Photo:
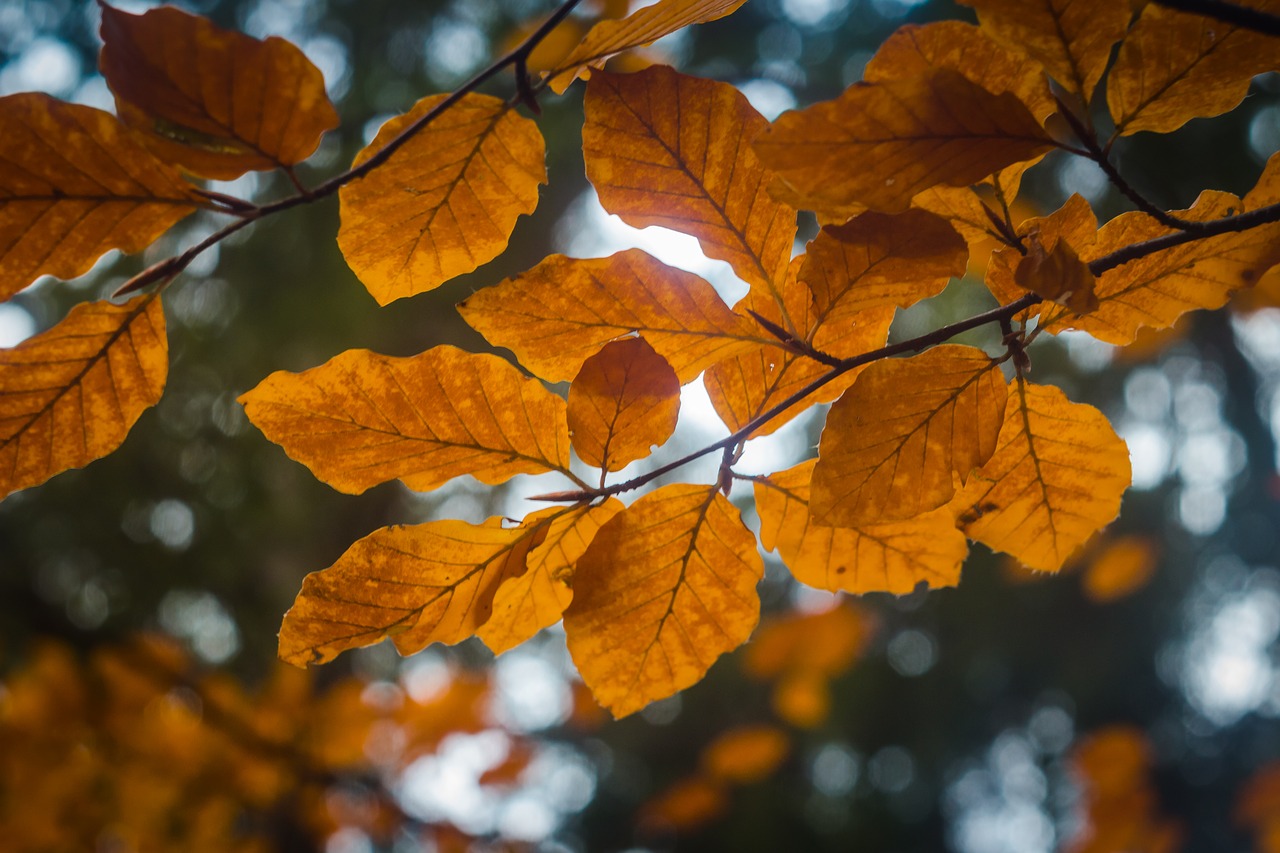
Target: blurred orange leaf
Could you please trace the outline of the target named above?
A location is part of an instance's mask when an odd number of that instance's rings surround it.
[[[1010,554],[1029,567],[1041,571],[1057,571],[1070,555],[1118,513],[1122,494],[1130,483],[1129,452],[1102,413],[1091,406],[1071,402],[1056,387],[1033,385],[1016,378],[1010,383],[1008,405],[995,454],[977,470],[951,503],[964,533],[996,550]]]
[[[134,253],[150,244],[165,231],[204,203],[193,187],[181,179],[176,171],[151,155],[136,136],[110,114],[89,107],[65,103],[35,92],[0,97],[0,230],[0,299],[8,299],[43,273],[69,279],[86,272],[101,255],[112,248]]]
[[[470,93],[393,152],[387,161],[362,178],[344,185],[340,191],[341,221],[337,242],[348,264],[380,304],[426,292],[493,259],[505,249],[518,218],[536,209],[539,185],[546,182],[545,145],[535,122],[520,115],[498,98]],[[357,167],[379,153],[411,124],[440,106],[446,95],[424,97],[407,113],[385,122],[372,142],[358,154],[353,164]]]
[[[848,528],[826,526],[811,518],[808,507],[809,483],[814,465],[813,460],[755,481],[756,504],[761,520],[760,540],[764,549],[776,551],[798,581],[817,588],[855,593],[886,592],[902,595],[913,592],[921,582],[932,588],[956,586],[968,547],[964,536],[956,527],[954,515],[945,507],[906,520]]]
[[[467,473],[488,484],[502,483],[517,474],[569,470],[569,448],[564,401],[500,358],[441,345],[411,358],[393,358],[362,350],[350,350],[315,368],[296,374],[279,370],[240,398],[251,421],[293,458],[310,468],[317,477],[342,492],[357,493],[396,477],[417,491],[436,488],[454,477]]]
[[[653,447],[663,445],[675,430],[680,405],[680,383],[672,367],[642,338],[625,338],[605,345],[600,352],[587,359],[570,388],[567,415],[572,445],[584,462],[608,471],[618,471],[632,462],[649,456]]]
[[[765,725],[749,725],[734,728],[723,732],[703,750],[700,763],[704,772],[712,779],[722,783],[747,784],[761,781],[774,773],[790,752],[790,740],[787,734],[777,727]]]
[[[674,368],[682,383],[689,382],[709,365],[768,341],[746,319],[733,313],[704,279],[667,266],[642,251],[632,249],[607,258],[582,260],[554,254],[528,272],[476,293],[458,305],[464,319],[494,345],[511,349],[524,366],[545,380],[556,382],[573,380],[587,358],[609,341],[639,333]]]
[[[762,625],[743,655],[743,666],[748,675],[760,680],[773,679],[791,672],[805,672],[828,677],[844,672],[851,666],[865,647],[874,632],[869,618],[848,605],[837,605],[816,613],[791,613],[771,618]]]
[[[168,351],[164,315],[158,295],[142,295],[122,305],[99,302],[77,305],[60,324],[14,347],[0,350],[0,497],[42,483],[62,471],[80,467],[117,449],[142,412],[159,401],[168,375]]]
[[[300,163],[314,152],[324,132],[338,126],[338,116],[326,95],[322,74],[295,45],[276,36],[260,41],[240,33],[219,28],[207,19],[166,5],[134,16],[101,2],[102,15],[100,68],[116,98],[122,119],[145,134],[157,155],[205,178],[232,179],[251,169],[268,169]]]
[[[721,785],[698,776],[694,776],[675,783],[644,804],[641,808],[638,820],[642,830],[652,833],[675,830],[688,831],[709,823],[724,813],[728,806],[728,793]]]
[[[764,571],[753,536],[743,524],[735,507],[713,487],[671,484],[643,496],[604,525],[578,563],[574,579],[574,598],[564,617],[569,650],[582,677],[600,703],[621,718],[700,681],[717,657],[745,642],[758,621],[759,602],[755,588]]]
[[[953,472],[963,481],[993,454],[1005,409],[1006,388],[999,366],[980,349],[944,344],[911,358],[883,360],[870,365],[828,414],[811,483],[810,508],[820,523],[843,527],[857,527],[913,517],[946,504],[954,493]]]
[[[1118,600],[1145,586],[1154,574],[1157,565],[1158,551],[1156,544],[1146,536],[1127,536],[1111,540],[1085,569],[1082,579],[1083,589],[1087,597],[1096,602],[1103,603]]]

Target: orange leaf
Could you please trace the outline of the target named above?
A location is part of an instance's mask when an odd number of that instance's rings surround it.
[[[959,21],[940,21],[927,24],[902,26],[887,39],[868,62],[862,78],[869,83],[916,76],[934,68],[950,68],[995,95],[1010,92],[1028,107],[1034,117],[1042,119],[1057,110],[1049,89],[1043,66],[1020,52],[1007,49],[988,36],[981,28]]]
[[[158,296],[144,295],[122,305],[99,302],[77,305],[61,323],[11,349],[0,349],[0,497],[42,483],[59,472],[85,465],[116,450],[142,412],[159,401],[167,379],[168,355],[164,316]]]
[[[586,360],[570,388],[568,400],[568,423],[573,447],[584,462],[607,471],[618,471],[632,462],[649,456],[653,447],[664,444],[675,430],[680,405],[680,384],[674,370],[643,338],[627,338],[608,343],[596,354]]]
[[[787,734],[777,727],[765,725],[745,725],[723,732],[703,750],[700,763],[704,771],[711,779],[724,783],[749,784],[761,781],[771,775],[787,756],[790,750],[790,740]]]
[[[906,307],[942,291],[952,277],[964,276],[968,255],[967,244],[949,223],[935,214],[919,209],[910,209],[899,214],[864,213],[839,226],[826,225],[808,245],[799,277],[813,292],[820,320],[829,321],[849,313],[886,305]]]
[[[1124,37],[1131,15],[1130,3],[1111,0],[960,0],[964,4],[976,8],[983,31],[1014,50],[1025,52],[1043,64],[1050,74],[1070,92],[1079,96],[1087,103],[1106,68],[1113,46]]]
[[[793,613],[771,618],[762,626],[744,652],[743,665],[748,675],[760,680],[777,678],[791,672],[801,672],[828,677],[845,671],[852,665],[871,638],[873,631],[868,619],[850,606],[839,605],[818,613]]]
[[[658,0],[622,20],[607,20],[597,23],[578,46],[549,75],[552,90],[558,94],[566,90],[576,77],[590,66],[602,63],[605,58],[615,53],[649,44],[664,36],[691,25],[712,21],[730,15],[747,0]]]
[[[504,251],[519,215],[532,213],[538,203],[538,185],[546,183],[545,146],[537,125],[495,97],[471,93],[443,112],[364,178],[347,184],[339,191],[342,221],[337,240],[348,264],[380,304],[434,289],[454,277],[472,271]],[[423,115],[439,107],[447,95],[424,97],[407,113],[385,122],[372,142],[356,156],[355,167],[367,161]]]
[[[745,351],[764,340],[745,319],[731,312],[708,283],[697,276],[666,266],[640,250],[628,250],[603,259],[575,259],[553,254],[529,272],[480,291],[458,305],[463,317],[493,345],[511,349],[523,365],[542,378],[554,382],[573,380],[586,360],[609,341],[639,333],[672,365],[683,384],[715,362]]]
[[[1026,236],[1027,254],[1020,259],[1013,273],[1014,280],[1021,287],[1069,309],[1073,314],[1082,315],[1097,309],[1099,303],[1095,292],[1096,278],[1068,241],[1056,236],[1046,239],[1038,232],[1033,230]]]
[[[410,358],[393,358],[362,350],[346,351],[322,366],[297,374],[279,370],[240,398],[251,421],[320,479],[342,492],[358,493],[395,477],[416,490],[431,490],[464,473],[490,485],[501,483],[518,474],[568,470],[569,450],[564,401],[499,357],[440,346]]]
[[[759,602],[755,588],[764,571],[753,535],[743,526],[737,510],[714,487],[670,485],[645,495],[604,525],[578,563],[574,581],[574,599],[564,616],[569,649],[582,677],[598,701],[619,718],[699,682],[717,657],[746,641],[759,618]]]
[[[673,830],[689,831],[713,821],[728,808],[728,792],[719,784],[698,776],[678,781],[644,804],[640,810],[638,822],[647,833],[669,832]]]
[[[771,707],[781,719],[798,728],[814,729],[829,717],[831,708],[831,691],[827,678],[808,671],[798,671],[782,677],[774,687],[771,697]]]
[[[1244,231],[1203,238],[1151,254],[1100,274],[1095,289],[1100,306],[1088,315],[1078,317],[1065,307],[1053,305],[1042,308],[1041,325],[1054,333],[1066,327],[1083,330],[1106,342],[1122,346],[1133,341],[1140,327],[1168,328],[1187,310],[1221,308],[1235,290],[1252,285],[1280,259],[1280,224],[1272,223]],[[1080,248],[1083,260],[1093,260],[1118,249],[1174,231],[1137,211],[1116,216],[1099,231],[1094,245]],[[1190,221],[1212,220],[1242,211],[1241,200],[1226,192],[1204,191],[1190,210],[1173,212]]]
[[[300,163],[314,152],[324,132],[338,126],[338,115],[326,96],[322,74],[294,44],[275,36],[263,41],[215,26],[208,20],[166,5],[135,16],[102,3],[100,68],[116,99],[123,120],[146,134],[149,143],[159,156],[205,178],[232,179],[251,169],[268,169]]]
[[[1033,217],[1019,224],[1017,231],[1020,237],[1028,238],[1034,235],[1043,252],[1044,247],[1066,244],[1074,249],[1075,254],[1091,258],[1096,254],[1092,248],[1097,239],[1097,220],[1088,202],[1077,194],[1073,194],[1059,209],[1044,217]],[[986,285],[999,302],[1007,304],[1020,298],[1028,292],[1027,286],[1016,279],[1030,253],[1025,255],[1012,246],[1003,246],[992,254],[986,273]],[[1019,315],[1024,321],[1039,314],[1042,307],[1036,306],[1026,310]],[[1088,285],[1088,293],[1096,298],[1097,282]],[[1043,296],[1055,292],[1050,280]],[[1027,269],[1022,275],[1027,276],[1031,270]]]
[[[980,349],[945,344],[909,359],[892,359],[873,363],[830,409],[811,483],[811,509],[816,519],[840,527],[857,527],[913,517],[946,504],[954,493],[953,472],[963,480],[993,454],[1005,409],[1006,389],[999,367]]]
[[[977,182],[997,170],[1047,151],[1054,143],[1022,103],[1011,93],[994,95],[950,69],[936,68],[913,78],[851,85],[838,99],[783,114],[754,144],[763,164],[777,172],[793,203],[832,218],[846,218],[864,206],[889,213],[905,210],[916,193],[938,184],[960,186]]]
[[[1104,550],[1087,566],[1082,579],[1082,586],[1087,597],[1095,602],[1104,603],[1118,600],[1138,590],[1149,582],[1155,571],[1157,563],[1157,547],[1149,538],[1141,536],[1126,536],[1108,542]]]
[[[634,227],[663,226],[696,236],[706,254],[729,262],[739,277],[770,295],[779,292],[791,257],[796,228],[796,211],[771,199],[765,189],[769,176],[749,144],[768,124],[733,85],[684,75],[664,66],[655,66],[635,74],[594,73],[587,87],[583,147],[587,174],[599,194],[602,206]]]
[[[492,518],[480,525],[451,520],[379,529],[354,543],[332,567],[307,575],[297,599],[284,617],[279,640],[280,659],[296,666],[327,662],[344,650],[370,645],[391,636],[402,654],[414,653],[432,642],[452,644],[465,640],[489,619],[496,590],[504,580],[524,574],[528,552],[542,542],[552,520],[567,510],[559,506],[532,514],[519,527],[505,527],[503,518]]]
[[[1129,134],[1144,130],[1165,133],[1175,130],[1192,118],[1216,116],[1234,109],[1245,97],[1253,76],[1280,68],[1280,51],[1274,38],[1206,17],[1167,9],[1153,3],[1147,6],[1121,45],[1116,61],[1108,76],[1107,101],[1118,134]]]
[[[69,279],[86,272],[102,254],[114,247],[126,252],[139,251],[203,203],[200,197],[172,168],[154,158],[113,115],[88,107],[64,103],[39,93],[25,93],[0,98],[0,230],[0,299],[8,299],[43,273]]]
[[[492,615],[476,633],[495,654],[503,653],[557,622],[572,599],[572,582],[576,564],[601,526],[624,508],[620,501],[611,498],[599,506],[572,508],[555,517],[548,526],[543,541],[528,554],[526,574],[504,580],[493,599]]]
[[[1073,403],[1056,387],[1032,385],[1015,378],[1009,387],[1012,404],[1007,407],[996,453],[971,478],[951,504],[965,533],[995,550],[1009,554],[1037,571],[1057,571],[1072,553],[1118,513],[1121,497],[1130,482],[1129,451],[1101,412],[1089,405]]]
[[[968,548],[963,534],[956,527],[954,515],[944,507],[907,520],[869,525],[857,529],[832,527],[817,523],[809,514],[809,484],[814,465],[813,460],[755,481],[756,506],[761,519],[761,543],[766,550],[776,551],[798,581],[816,588],[854,593],[885,592],[902,595],[913,591],[922,583],[932,588],[956,586]]]

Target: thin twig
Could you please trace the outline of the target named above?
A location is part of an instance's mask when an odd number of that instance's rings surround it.
[[[1280,16],[1261,11],[1222,0],[1155,0],[1156,5],[1204,16],[1243,28],[1267,35],[1280,37]]]

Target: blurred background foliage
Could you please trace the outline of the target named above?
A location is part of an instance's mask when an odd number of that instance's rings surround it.
[[[355,497],[332,492],[248,425],[235,398],[275,369],[307,369],[352,346],[403,356],[442,343],[485,349],[451,307],[471,292],[531,266],[551,251],[597,256],[634,244],[705,275],[731,299],[743,292],[723,264],[700,257],[691,241],[653,230],[637,233],[603,214],[582,174],[580,86],[543,101],[551,183],[500,259],[433,292],[380,309],[348,270],[336,247],[337,207],[332,201],[262,222],[200,258],[167,294],[172,365],[167,393],[115,454],[0,504],[0,823],[23,849],[252,849],[397,850],[530,849],[1001,851],[1280,849],[1280,725],[1277,433],[1280,429],[1280,314],[1274,281],[1122,351],[1070,334],[1034,347],[1034,376],[1104,410],[1131,447],[1135,479],[1117,523],[1058,577],[1032,576],[975,546],[959,588],[897,598],[874,595],[851,603],[798,587],[772,557],[762,591],[767,616],[752,643],[715,666],[704,683],[621,722],[608,722],[583,693],[555,629],[497,660],[475,641],[401,661],[388,645],[360,651],[305,677],[275,664],[275,633],[305,574],[331,564],[351,542],[383,524],[528,512],[529,483],[493,490],[466,479],[427,495],[391,483]],[[322,69],[344,122],[300,173],[312,181],[342,169],[382,123],[424,95],[451,89],[519,39],[553,4],[544,0],[199,0],[182,6],[252,35],[289,37]],[[765,116],[834,96],[855,80],[877,45],[901,23],[972,15],[951,3],[904,0],[752,0],[734,16],[664,39],[645,57],[738,85]],[[1161,206],[1188,206],[1203,187],[1245,192],[1280,141],[1280,77],[1266,75],[1234,113],[1158,138],[1142,133],[1116,146],[1119,169]],[[112,99],[96,69],[98,7],[75,0],[0,0],[0,94],[34,89],[108,109]],[[196,216],[136,259],[110,255],[77,282],[42,281],[0,309],[0,345],[11,346],[210,229]],[[1125,208],[1095,166],[1054,156],[1028,175],[1026,214],[1046,213],[1078,191],[1106,218]],[[899,318],[894,335],[914,334],[989,306],[977,257],[966,279]],[[820,423],[809,418],[751,449],[746,465],[774,471],[810,455]],[[678,441],[703,442],[723,434],[697,387],[687,392]],[[262,174],[217,187],[259,201],[288,192],[280,177]],[[585,3],[571,26],[624,6]],[[487,90],[510,94],[506,76]],[[993,331],[968,339],[991,347]]]

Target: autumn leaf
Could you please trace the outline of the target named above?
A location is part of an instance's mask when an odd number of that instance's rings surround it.
[[[916,590],[922,583],[931,588],[956,586],[968,548],[963,534],[957,529],[954,514],[944,507],[906,520],[867,525],[856,529],[823,525],[812,518],[809,511],[809,486],[814,464],[813,460],[754,481],[756,505],[761,519],[761,545],[767,550],[776,551],[797,581],[816,588],[858,594],[882,592],[904,595]]]
[[[790,202],[828,217],[844,218],[866,207],[884,212],[904,211],[916,193],[938,184],[960,186],[975,183],[997,170],[1047,151],[1055,144],[1014,94],[994,95],[949,68],[934,68],[916,77],[852,85],[838,99],[782,114],[754,144],[763,164],[778,173]]]
[[[526,573],[529,550],[542,543],[552,521],[567,509],[560,506],[535,513],[517,527],[507,527],[503,518],[492,518],[480,525],[451,520],[382,528],[357,541],[331,567],[308,575],[292,608],[286,613],[280,632],[280,659],[297,666],[327,662],[344,650],[366,646],[391,636],[402,654],[411,654],[434,642],[453,644],[468,638],[490,618],[494,596],[503,581]]]
[[[952,277],[964,276],[968,254],[967,245],[951,225],[937,215],[917,208],[897,214],[864,213],[839,226],[826,225],[808,246],[798,278],[810,287],[817,305],[817,314],[824,321],[836,320],[843,315],[885,305],[906,308],[920,300],[940,293]]]
[[[964,4],[976,8],[982,30],[1013,50],[1025,52],[1043,64],[1050,74],[1070,92],[1079,96],[1084,103],[1088,102],[1109,61],[1112,47],[1124,37],[1131,15],[1131,4],[1109,0],[960,0]]]
[[[664,36],[691,25],[713,21],[729,15],[747,0],[659,0],[640,9],[625,19],[600,21],[588,33],[586,37],[548,76],[552,90],[558,94],[566,90],[576,77],[590,66],[597,65],[612,54],[649,44]]]
[[[493,599],[491,617],[475,633],[496,654],[500,654],[531,638],[539,631],[558,622],[572,598],[572,582],[577,562],[603,524],[624,508],[620,501],[611,498],[596,506],[578,506],[555,516],[547,526],[543,540],[527,554],[527,573],[503,580]]]
[[[773,774],[790,752],[790,739],[785,731],[771,725],[743,725],[721,732],[703,751],[700,758],[701,768],[708,777],[718,782],[739,785],[759,782]]]
[[[1140,589],[1150,581],[1157,567],[1158,548],[1150,538],[1139,535],[1130,535],[1109,540],[1103,549],[1087,566],[1082,577],[1082,588],[1088,598],[1097,603],[1106,603],[1121,599]]]
[[[579,671],[599,703],[621,718],[700,681],[717,657],[745,642],[758,621],[759,602],[755,588],[764,573],[753,535],[743,525],[736,508],[713,487],[670,484],[645,495],[604,525],[579,561],[574,580],[574,598],[564,617],[569,650]]]
[[[338,242],[348,264],[380,304],[434,289],[454,277],[472,271],[503,252],[519,215],[532,213],[538,202],[538,186],[546,182],[545,145],[536,124],[496,97],[469,93],[392,153],[389,159],[366,176],[340,189],[341,219]],[[447,95],[433,95],[418,101],[410,111],[383,124],[374,140],[357,155],[353,165],[357,167],[376,155],[415,121],[440,108]]]
[[[0,350],[0,497],[42,483],[64,470],[79,468],[117,449],[142,412],[159,401],[167,379],[168,353],[164,316],[158,296],[144,294],[120,306],[98,301],[76,306],[61,323],[13,348]]]
[[[913,517],[946,504],[954,492],[953,473],[964,479],[993,454],[1005,409],[1006,388],[999,367],[980,349],[945,344],[908,359],[891,359],[873,363],[830,409],[811,483],[811,511],[822,523],[853,528]]]
[[[1100,303],[1095,292],[1096,278],[1068,241],[1056,235],[1045,240],[1038,231],[1033,230],[1026,236],[1027,254],[1020,259],[1013,273],[1013,279],[1022,288],[1065,307],[1078,316],[1096,310]]]
[[[1070,402],[1058,388],[1030,384],[1015,378],[1008,389],[1010,399],[995,455],[973,474],[951,504],[966,535],[1015,558],[1037,571],[1057,571],[1072,553],[1118,513],[1121,497],[1131,481],[1128,449],[1101,412],[1091,406]]]
[[[568,470],[569,450],[564,401],[499,357],[439,346],[410,358],[393,358],[362,350],[346,351],[323,365],[298,374],[278,370],[240,398],[248,417],[263,433],[330,486],[347,493],[359,493],[375,485],[397,478],[414,490],[431,490],[464,473],[488,484],[498,484],[517,474]]]
[[[796,210],[773,200],[765,191],[769,176],[749,144],[768,124],[733,85],[680,74],[664,66],[655,66],[634,74],[595,73],[587,86],[583,147],[587,175],[598,192],[602,206],[634,227],[663,226],[697,237],[706,255],[728,261],[740,278],[768,294],[780,289],[790,258],[796,230]]]
[[[1036,253],[1032,242],[1039,246],[1040,264],[1044,263],[1047,247],[1068,246],[1078,263],[1081,255],[1092,258],[1095,254],[1093,247],[1097,239],[1097,221],[1088,201],[1074,193],[1060,208],[1047,216],[1029,218],[1018,225],[1017,233],[1024,241],[1025,253],[1012,246],[1003,246],[993,253],[986,271],[986,285],[999,302],[1007,304],[1025,296],[1032,289],[1027,285],[1034,284],[1045,291],[1039,294],[1050,299],[1080,290],[1088,292],[1087,308],[1096,309],[1096,281],[1087,268],[1083,271],[1069,259],[1064,260],[1063,272],[1074,275],[1078,280],[1073,290],[1067,279],[1054,276],[1051,272],[1034,270]],[[1035,305],[1019,314],[1024,321],[1038,315],[1043,308]],[[1025,281],[1018,281],[1020,273]]]
[[[639,811],[638,823],[645,832],[652,834],[674,830],[689,832],[714,820],[723,814],[728,808],[728,793],[720,783],[697,776],[679,780],[645,803]]]
[[[747,320],[733,313],[704,279],[664,265],[640,250],[628,250],[603,259],[576,259],[554,254],[528,272],[476,293],[458,305],[462,317],[492,344],[510,349],[524,366],[542,378],[554,382],[573,380],[586,360],[609,341],[639,333],[671,364],[683,385],[708,366],[765,340]]]
[[[101,255],[112,248],[134,253],[150,244],[165,231],[204,203],[193,187],[182,180],[175,170],[158,160],[113,115],[89,107],[65,103],[35,92],[0,97],[0,232],[0,299],[7,299],[45,273],[69,280],[86,272]]]
[[[680,384],[674,370],[643,338],[626,338],[606,344],[600,352],[587,359],[570,387],[567,415],[572,445],[582,460],[606,471],[618,471],[632,462],[650,455],[653,447],[663,445],[675,430],[680,405]]]
[[[326,96],[322,74],[294,44],[274,36],[263,41],[217,27],[206,19],[166,5],[135,16],[100,2],[102,14],[100,67],[125,122],[144,133],[156,154],[202,177],[231,180],[249,170],[292,166],[305,160],[316,150],[323,133],[338,126],[338,115]]]
[[[1154,3],[1147,5],[1122,44],[1108,77],[1107,101],[1118,135],[1147,131],[1166,133],[1175,130],[1192,118],[1214,116],[1228,112],[1241,103],[1254,76],[1280,68],[1280,51],[1274,38],[1204,16],[1171,10]]]

